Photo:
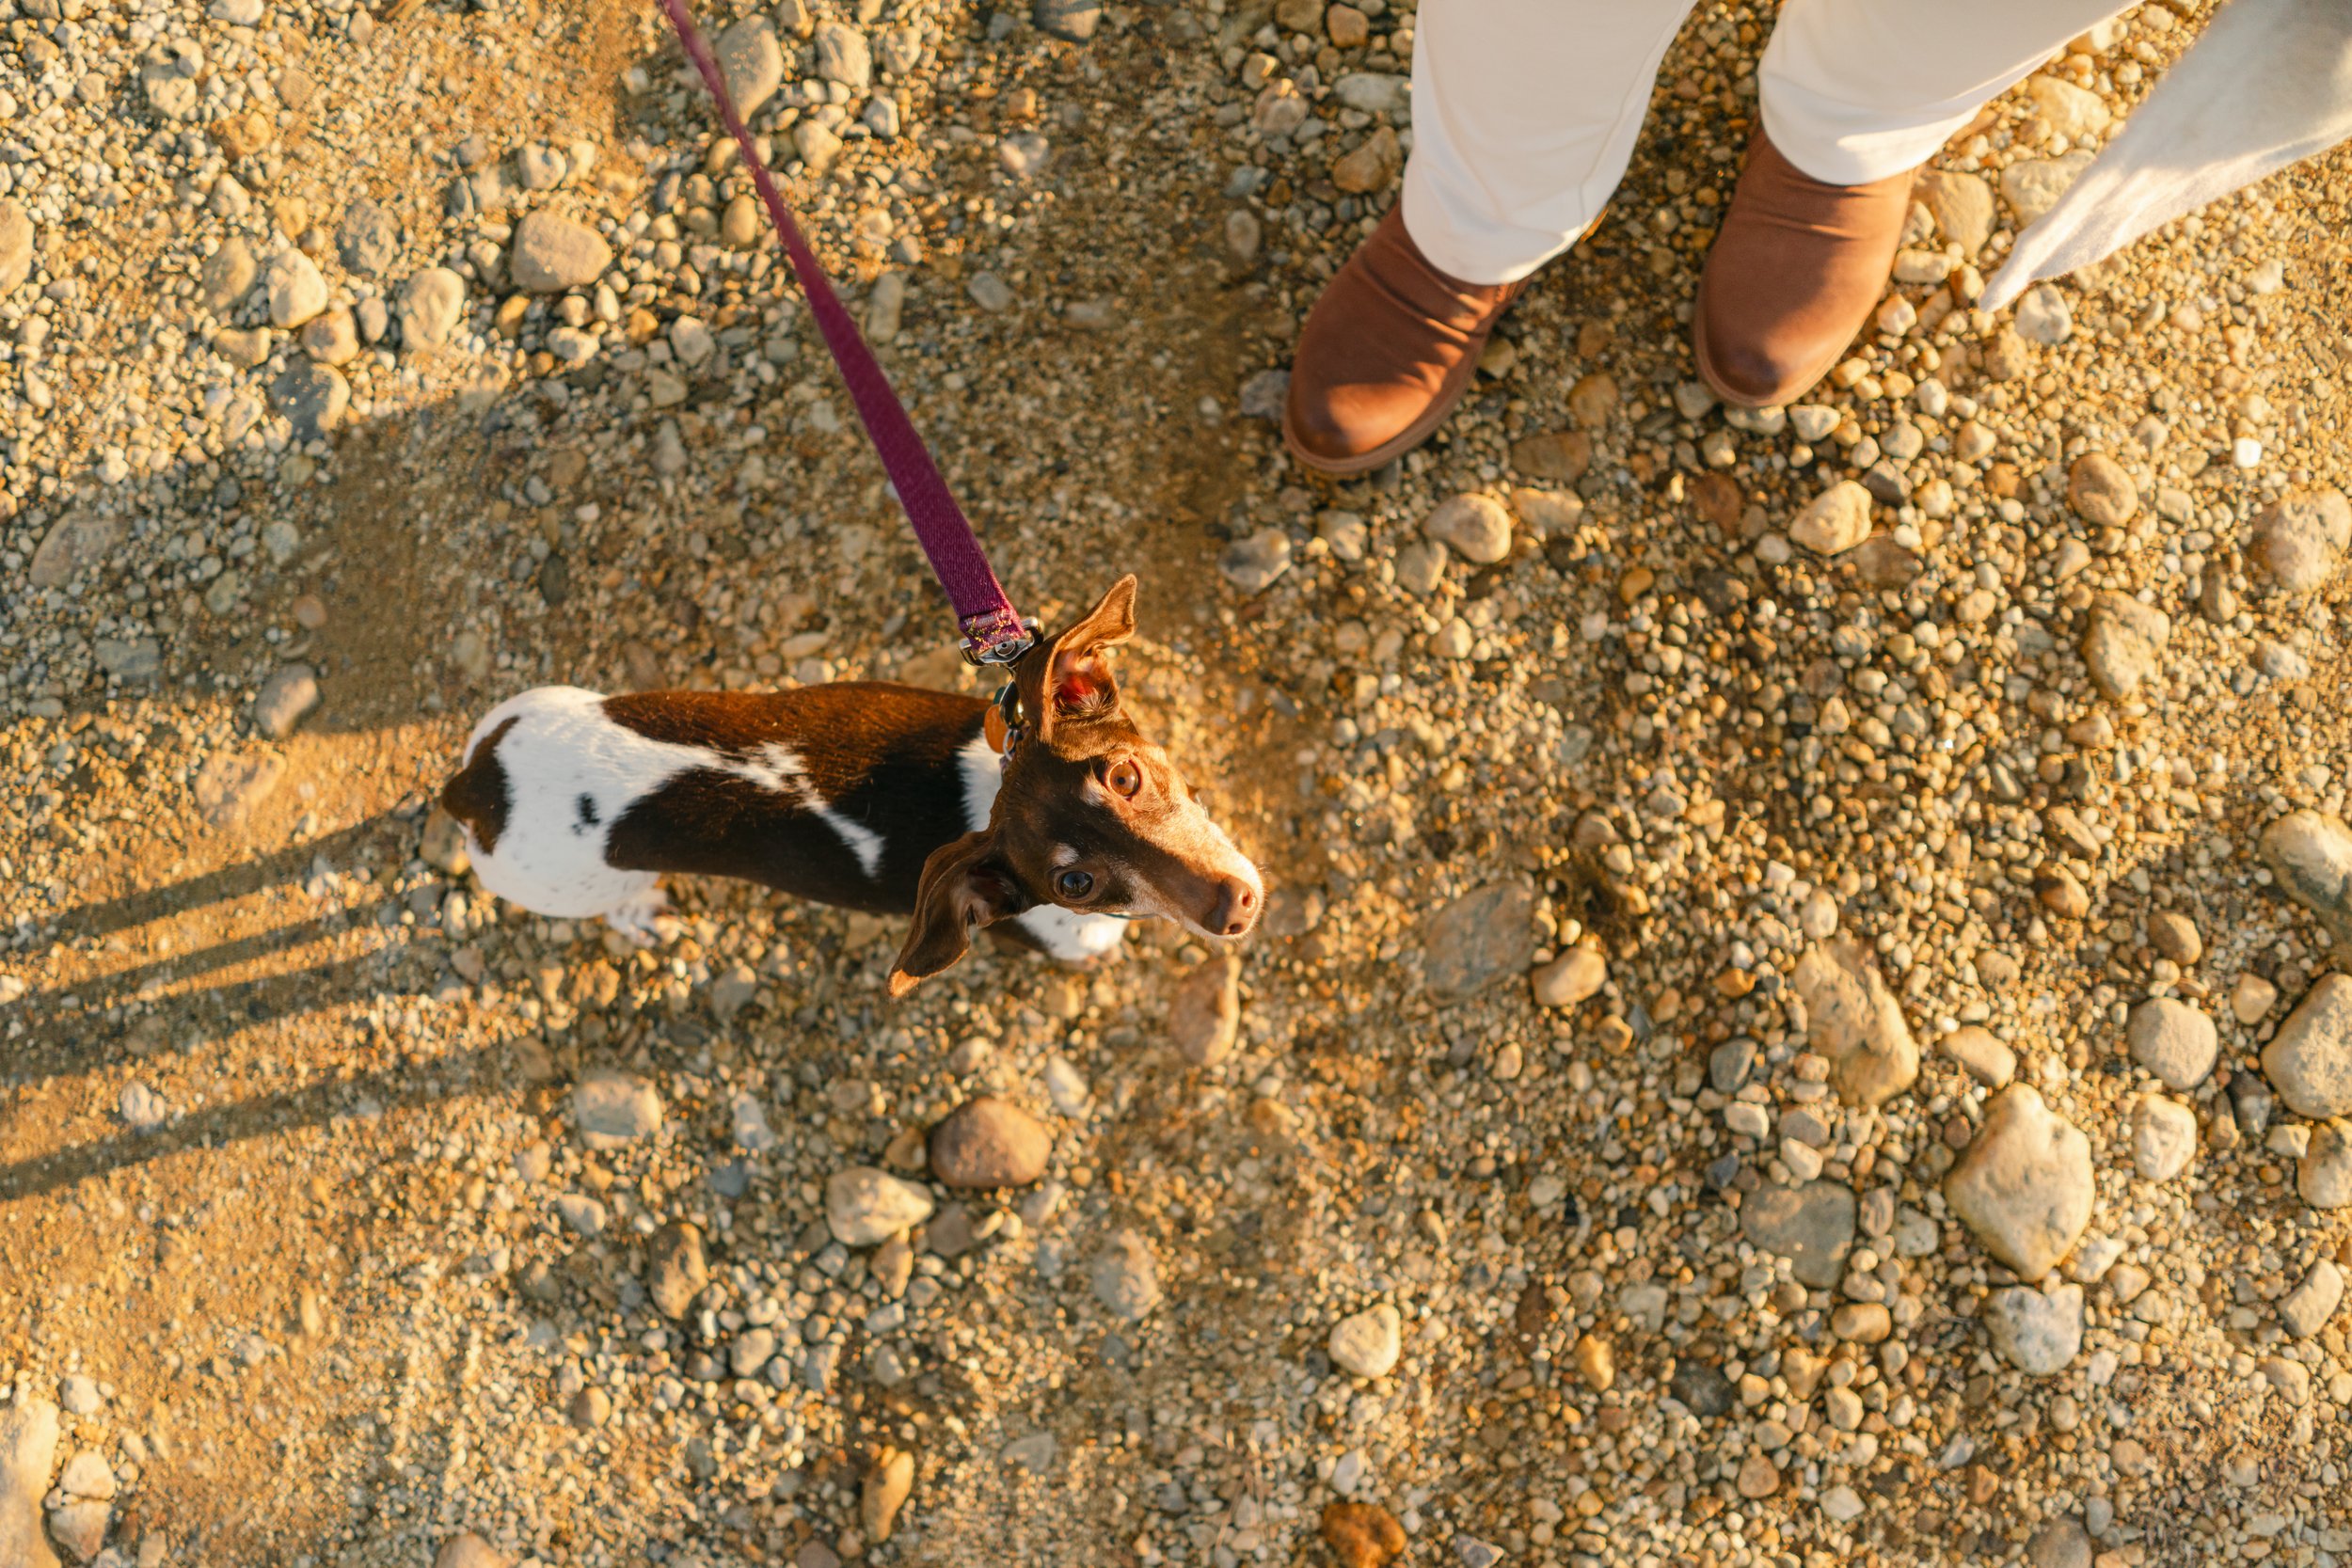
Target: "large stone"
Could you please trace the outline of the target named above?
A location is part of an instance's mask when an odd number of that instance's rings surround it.
[[[1606,982],[1609,968],[1603,952],[1594,945],[1579,944],[1531,972],[1531,990],[1534,1001],[1540,1006],[1571,1009],[1597,993]]]
[[[1088,1270],[1089,1284],[1099,1302],[1116,1317],[1134,1323],[1147,1317],[1158,1303],[1161,1294],[1155,1261],[1146,1240],[1135,1230],[1122,1228],[1111,1235]]]
[[[1254,594],[1263,591],[1291,569],[1293,555],[1292,544],[1285,531],[1270,527],[1232,542],[1219,558],[1219,570],[1245,594]]]
[[[465,285],[462,277],[451,269],[433,265],[412,275],[401,295],[399,315],[402,347],[410,349],[446,345],[460,318],[465,302]]]
[[[48,1523],[51,1535],[77,1562],[89,1563],[95,1560],[103,1548],[111,1521],[112,1507],[109,1502],[97,1500],[69,1500],[51,1510]]]
[[[1788,526],[1788,534],[1794,543],[1820,555],[1835,556],[1860,545],[1870,535],[1872,498],[1867,490],[1853,481],[1840,481],[1806,504]]]
[[[2000,174],[2000,193],[2012,210],[2021,228],[2046,213],[2091,161],[2092,153],[2079,149],[2055,159],[2019,161],[2007,166]]]
[[[1355,1376],[1367,1379],[1379,1379],[1393,1370],[1401,1355],[1401,1317],[1395,1306],[1383,1302],[1341,1320],[1329,1333],[1327,1348],[1333,1362]]]
[[[2125,526],[2137,511],[2138,497],[2135,482],[2122,465],[2106,453],[2094,451],[2079,456],[2069,469],[2068,500],[2073,510],[2088,522],[2103,528]]]
[[[399,229],[393,218],[373,200],[362,198],[350,204],[336,235],[339,258],[345,270],[361,276],[373,277],[384,275],[397,258],[399,251]]]
[[[59,1411],[54,1403],[40,1399],[21,1398],[0,1409],[0,1563],[12,1568],[56,1568],[58,1560],[44,1533],[40,1505],[48,1488],[59,1433]]]
[[[199,808],[212,827],[230,828],[244,824],[278,788],[287,769],[284,759],[274,752],[241,754],[215,750],[199,769],[192,789]]]
[[[2352,1115],[2352,976],[2333,973],[2321,976],[2262,1053],[2264,1073],[2291,1109],[2302,1117],[2324,1119]]]
[[[895,1448],[883,1448],[864,1479],[860,1497],[860,1522],[868,1540],[877,1544],[887,1542],[894,1531],[899,1513],[910,1496],[915,1474],[914,1455]]]
[[[2323,1259],[2316,1262],[2299,1284],[2280,1302],[2280,1323],[2294,1338],[2308,1338],[2317,1335],[2342,1304],[2346,1289],[2344,1275],[2335,1262]]]
[[[883,1242],[930,1219],[935,1208],[927,1190],[873,1166],[852,1166],[835,1173],[827,1182],[825,1199],[827,1224],[834,1239],[848,1246],[866,1246]]]
[[[1512,523],[1510,512],[1493,497],[1478,493],[1457,495],[1439,503],[1422,521],[1422,533],[1446,545],[1465,560],[1477,564],[1491,564],[1504,560],[1511,551]]]
[[[217,314],[229,310],[246,295],[259,277],[259,267],[248,244],[242,238],[231,236],[205,261],[199,273],[199,296],[207,309]]]
[[[527,214],[515,230],[509,262],[509,273],[517,287],[535,293],[558,293],[594,283],[612,264],[612,250],[595,229],[540,209]]]
[[[471,1531],[464,1531],[449,1538],[437,1552],[433,1560],[433,1568],[510,1568],[511,1560],[498,1550],[480,1535]]]
[[[28,572],[28,579],[35,588],[61,587],[82,572],[103,562],[124,540],[128,530],[123,518],[115,513],[84,509],[69,513],[51,527],[35,551]]]
[[[1044,1128],[1018,1107],[995,1096],[980,1095],[956,1108],[931,1130],[928,1142],[928,1163],[931,1175],[940,1182],[961,1189],[982,1189],[1028,1185],[1042,1177],[1050,1158],[1053,1141]]]
[[[2136,1172],[2141,1179],[2155,1181],[2169,1180],[2185,1170],[2196,1153],[2199,1128],[2191,1107],[2168,1096],[2150,1094],[2139,1099],[2133,1111],[2131,1152]]]
[[[1789,1259],[1794,1278],[1810,1287],[1825,1289],[1835,1285],[1842,1275],[1844,1258],[1853,1243],[1858,1205],[1851,1189],[1834,1180],[1816,1180],[1798,1186],[1769,1186],[1748,1196],[1740,1211],[1741,1233],[1751,1244]]]
[[[645,1284],[648,1295],[662,1315],[675,1321],[684,1319],[710,1280],[699,1228],[684,1221],[672,1221],[657,1229],[647,1243]]]
[[[1103,14],[1100,0],[1034,0],[1031,16],[1033,24],[1044,33],[1070,41],[1082,43],[1090,40],[1099,28]]]
[[[2313,1209],[2335,1209],[2352,1206],[2352,1123],[2334,1119],[2312,1129],[2307,1148],[2297,1166],[2297,1195]]]
[[[2352,830],[2337,816],[2303,808],[2281,817],[2265,830],[2260,842],[2260,854],[2282,891],[2314,914],[2337,942],[2352,942]]]
[[[2079,1519],[2072,1515],[2064,1515],[2045,1523],[2031,1538],[2027,1546],[2027,1560],[2033,1568],[2092,1568],[2093,1546],[2089,1533]]]
[[[1954,1212],[1994,1257],[2029,1283],[2042,1279],[2068,1254],[2089,1225],[2095,1194],[2090,1143],[2082,1132],[2046,1106],[2033,1087],[2016,1085],[2004,1091],[1988,1105],[1982,1128],[1945,1180],[1944,1194]]]
[[[326,309],[329,297],[326,281],[313,261],[302,251],[289,247],[271,259],[265,277],[270,323],[280,329],[294,329]]]
[[[1405,1552],[1409,1541],[1401,1524],[1389,1510],[1376,1503],[1335,1499],[1325,1507],[1320,1522],[1320,1533],[1341,1568],[1386,1568]]]
[[[2127,1025],[2127,1041],[2131,1057],[2170,1088],[2184,1092],[2194,1088],[2211,1073],[2218,1055],[2217,1030],[2210,1018],[2194,1005],[2176,998],[2159,997],[2144,1001],[2131,1010]]]
[[[1475,994],[1505,976],[1524,974],[1532,961],[1534,945],[1534,893],[1526,882],[1514,880],[1485,886],[1454,900],[1427,923],[1422,939],[1424,983],[1431,993],[1442,1000],[1456,1000]]]
[[[2269,582],[2284,593],[2309,593],[2321,588],[2333,574],[2342,555],[2352,543],[2352,506],[2340,489],[2292,490],[2253,520],[2249,558]]]
[[[1995,1351],[2024,1372],[2036,1376],[2049,1376],[2064,1370],[2080,1350],[2083,1328],[2083,1289],[2077,1284],[2060,1284],[2042,1289],[2013,1287],[1993,1291],[1985,1311],[1986,1325]]]
[[[1996,219],[1993,188],[1979,175],[1931,169],[1922,172],[1914,183],[1914,198],[1923,203],[1934,220],[1938,230],[1946,239],[1960,244],[1966,257],[1973,260],[1990,239]]]
[[[1179,983],[1169,1006],[1168,1036],[1178,1053],[1195,1066],[1212,1066],[1231,1055],[1237,1037],[1240,1014],[1239,976],[1242,965],[1238,954],[1221,951],[1207,958]]]
[[[349,406],[349,386],[342,374],[328,365],[307,359],[290,365],[269,384],[272,404],[290,423],[295,440],[306,442],[319,438],[341,423]]]
[[[1512,468],[1528,476],[1568,486],[1582,477],[1591,463],[1592,438],[1587,432],[1564,430],[1526,436],[1515,442],[1509,451]]]
[[[871,49],[864,34],[854,27],[841,23],[829,21],[818,24],[814,36],[815,57],[818,75],[825,81],[838,83],[849,88],[852,94],[862,94],[869,88],[872,76]]]
[[[4,301],[29,278],[33,258],[35,234],[29,216],[19,202],[0,198],[0,301]]]
[[[657,1132],[662,1123],[664,1109],[660,1094],[648,1081],[618,1070],[604,1069],[590,1072],[577,1083],[573,1094],[574,1117],[583,1142],[592,1149],[612,1149]]]
[[[2102,693],[2116,701],[2132,701],[2143,685],[2159,673],[2171,629],[2169,619],[2163,612],[2126,594],[2107,591],[2097,595],[2090,611],[2081,649],[2092,680]]]
[[[2111,110],[2098,94],[2061,79],[2045,74],[2036,74],[2026,83],[2026,95],[2055,134],[2078,144],[2102,133],[2114,118]]]
[[[773,24],[765,15],[753,15],[724,29],[714,41],[713,54],[729,96],[746,120],[780,88],[787,65]]]
[[[315,672],[308,664],[294,663],[280,667],[265,681],[253,705],[253,720],[256,730],[266,738],[281,739],[290,735],[302,719],[318,705],[320,694]]]
[[[1329,172],[1333,185],[1343,192],[1360,195],[1381,192],[1393,183],[1404,164],[1404,152],[1395,131],[1386,125],[1377,127],[1369,135],[1333,162]]]
[[[1799,961],[1792,982],[1807,1012],[1809,1045],[1831,1063],[1831,1083],[1842,1103],[1872,1108],[1908,1088],[1917,1076],[1919,1053],[1899,1005],[1866,947],[1851,939],[1839,938],[1810,947]]]

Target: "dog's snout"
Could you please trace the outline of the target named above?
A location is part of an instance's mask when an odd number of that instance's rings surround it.
[[[1211,932],[1229,937],[1245,935],[1256,922],[1260,898],[1258,890],[1253,884],[1237,878],[1227,878],[1219,883],[1216,901],[1206,924]]]

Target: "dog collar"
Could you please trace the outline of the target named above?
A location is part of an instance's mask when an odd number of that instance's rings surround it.
[[[1021,719],[1018,692],[1014,684],[1007,682],[995,694],[984,718],[984,735],[989,744],[999,755],[1001,765],[1009,767],[1014,752],[1025,735],[1025,727]]]

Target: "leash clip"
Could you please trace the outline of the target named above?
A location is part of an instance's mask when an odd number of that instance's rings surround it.
[[[967,623],[959,646],[965,662],[974,667],[1014,664],[1036,644],[1041,625],[1034,619],[1024,621],[1014,614],[1007,612]]]

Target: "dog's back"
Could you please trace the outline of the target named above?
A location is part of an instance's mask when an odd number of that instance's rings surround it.
[[[656,873],[614,867],[604,853],[609,828],[637,800],[691,763],[673,753],[690,750],[647,740],[610,720],[600,694],[573,687],[547,687],[529,689],[501,704],[481,721],[469,739],[464,768],[445,785],[440,803],[468,831],[469,854],[485,886],[500,896],[544,914],[573,918],[612,914],[643,899],[655,888]]]

